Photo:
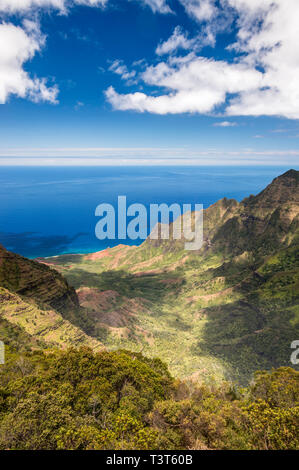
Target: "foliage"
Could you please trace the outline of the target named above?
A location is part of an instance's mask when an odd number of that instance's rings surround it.
[[[124,350],[94,353],[88,348],[84,347],[78,350],[25,352],[21,354],[7,348],[6,364],[0,368],[0,449],[22,449],[45,450],[66,449],[96,450],[213,449],[299,449],[297,432],[299,413],[298,401],[299,395],[299,373],[290,368],[281,368],[270,372],[263,371],[258,373],[248,389],[239,389],[226,382],[216,386],[203,385],[200,381],[184,382],[172,379],[165,365],[158,359],[152,359]]]

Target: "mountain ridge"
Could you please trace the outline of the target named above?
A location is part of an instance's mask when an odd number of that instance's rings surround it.
[[[204,244],[200,251],[186,252],[180,240],[147,240],[138,247],[119,246],[89,255],[66,255],[38,260],[33,268],[40,272],[36,265],[43,266],[46,278],[53,276],[59,286],[58,293],[77,298],[70,310],[59,307],[54,296],[52,300],[64,318],[78,327],[90,338],[109,349],[124,348],[141,351],[150,356],[158,356],[168,363],[173,374],[183,377],[199,374],[203,381],[230,379],[246,383],[257,368],[270,368],[289,364],[291,342],[299,336],[299,312],[298,305],[299,277],[298,254],[299,172],[291,170],[276,178],[256,196],[251,196],[240,202],[224,197],[204,211]],[[60,275],[67,279],[67,285],[63,281]]]
[[[103,347],[98,341],[88,336],[79,326],[76,315],[80,313],[79,301],[75,289],[71,287],[60,273],[44,265],[8,251],[0,244],[0,318],[3,328],[2,335],[10,342],[6,322],[16,328],[21,328],[27,338],[26,345],[30,347],[30,337],[34,343],[39,343],[43,347],[65,347],[73,345],[88,345],[96,350]]]

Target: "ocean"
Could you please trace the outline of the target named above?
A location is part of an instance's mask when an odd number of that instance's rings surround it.
[[[98,251],[122,243],[132,245],[142,243],[143,240],[98,240],[95,235],[95,227],[98,219],[95,215],[95,208],[102,203],[109,203],[117,207],[117,196],[126,196],[128,205],[134,203],[141,203],[148,207],[150,203],[202,204],[206,208],[223,197],[234,198],[240,201],[251,194],[257,194],[276,177],[290,168],[284,167],[176,167],[98,167],[71,167],[0,167],[0,243],[10,250],[30,258],[51,256],[66,253],[86,253]]]

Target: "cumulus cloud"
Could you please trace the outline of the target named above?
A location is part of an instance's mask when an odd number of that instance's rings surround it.
[[[121,110],[136,110],[140,112],[150,112],[159,114],[192,112],[207,113],[217,106],[225,103],[227,93],[239,93],[246,90],[255,89],[262,81],[262,73],[243,64],[229,64],[223,61],[217,61],[200,57],[191,54],[182,61],[162,62],[155,66],[148,67],[142,75],[143,81],[149,85],[163,87],[169,90],[168,94],[157,96],[151,96],[139,92],[128,94],[118,94],[111,86],[106,92],[106,96],[114,108]]]
[[[63,14],[67,14],[71,8],[77,5],[93,7],[103,7],[107,4],[109,0],[0,0],[0,16],[7,21],[0,23],[0,102],[5,103],[11,94],[24,98],[28,98],[34,101],[47,101],[53,103],[57,102],[58,89],[56,86],[48,87],[46,79],[32,78],[23,68],[24,63],[30,60],[44,46],[45,38],[40,32],[37,26],[33,27],[33,23],[27,19],[20,25],[14,25],[11,21],[11,16],[17,14],[24,18],[31,18],[35,12],[39,13],[46,9],[53,9]],[[137,0],[150,7],[153,12],[167,13],[171,13],[171,9],[167,4],[166,0]],[[125,80],[132,79],[136,73],[135,71],[129,72],[124,64],[111,65],[111,70],[120,75]]]
[[[15,95],[22,98],[27,98],[35,102],[43,102],[57,103],[58,90],[57,86],[48,86],[46,78],[40,78],[32,77],[25,71],[23,67],[25,63],[34,57],[34,55],[42,49],[45,43],[45,37],[40,31],[38,23],[29,19],[34,9],[53,8],[63,13],[67,13],[67,9],[75,5],[81,5],[97,7],[105,5],[107,0],[0,0],[0,15],[5,18],[9,18],[9,15],[19,14],[25,18],[20,26],[7,21],[0,22],[0,103],[6,103],[10,95]]]
[[[28,21],[24,21],[23,28],[9,23],[4,23],[0,24],[0,103],[5,103],[10,94],[14,94],[22,98],[27,97],[35,102],[44,101],[55,103],[56,101],[58,90],[55,86],[48,87],[45,79],[31,78],[28,73],[24,71],[23,64],[34,56],[37,51],[39,51],[44,44],[45,38],[40,32],[38,27],[35,23]]]
[[[299,2],[295,0],[264,0],[260,1],[244,0],[229,0],[240,13],[238,40],[233,47],[238,52],[246,53],[245,59],[249,65],[261,67],[264,71],[263,78],[263,86],[254,90],[243,92],[233,100],[227,110],[228,115],[278,115],[293,119],[299,119],[299,64],[298,43],[299,27],[298,23],[299,11]],[[257,27],[257,20],[262,17],[263,21],[262,27]]]
[[[9,14],[18,12],[23,13],[33,9],[40,8],[53,8],[58,10],[62,12],[66,12],[67,8],[75,5],[96,6],[104,6],[108,0],[0,0],[0,12]]]
[[[163,93],[158,96],[142,93],[119,94],[111,86],[106,93],[107,98],[116,109],[132,110],[162,114],[191,112],[204,113],[211,113],[220,105],[224,107],[224,114],[230,116],[245,115],[256,116],[265,115],[282,116],[292,119],[299,119],[299,63],[298,44],[299,26],[298,22],[299,12],[299,0],[221,0],[222,8],[233,8],[237,19],[238,34],[235,43],[228,48],[236,54],[234,63],[200,57],[193,53],[183,57],[171,57],[155,66],[149,66],[141,76],[145,84],[157,87],[163,87]],[[197,11],[197,20],[205,21],[215,14],[215,2],[180,0],[194,16]],[[187,48],[189,39],[179,29],[170,39],[157,47],[158,54],[167,53],[179,48]]]

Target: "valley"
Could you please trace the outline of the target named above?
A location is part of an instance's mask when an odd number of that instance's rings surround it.
[[[291,170],[276,179],[259,195],[251,196],[240,203],[234,200],[222,199],[204,211],[204,245],[199,252],[185,251],[181,240],[147,240],[139,247],[120,246],[88,255],[65,255],[38,260],[40,265],[62,275],[75,290],[80,304],[70,312],[64,311],[63,317],[82,329],[86,335],[111,350],[122,348],[140,352],[151,357],[159,357],[168,364],[174,376],[194,378],[209,382],[226,380],[247,383],[255,369],[289,365],[290,344],[299,335],[299,320],[298,217],[299,209],[298,186],[298,172]]]

